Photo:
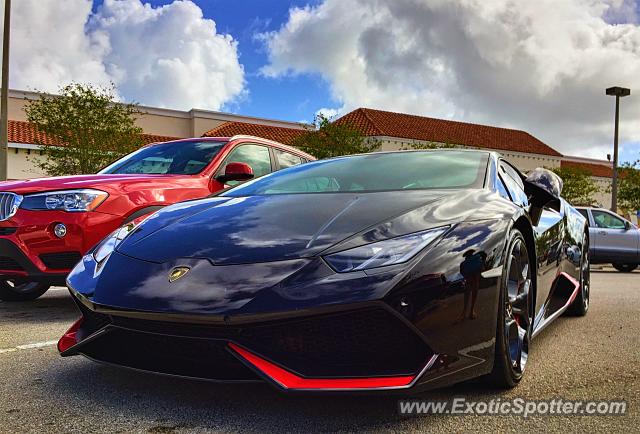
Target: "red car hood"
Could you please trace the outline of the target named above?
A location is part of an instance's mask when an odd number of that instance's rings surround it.
[[[152,181],[156,182],[160,179],[167,178],[183,178],[183,176],[177,175],[170,175],[106,174],[93,174],[91,175],[81,175],[53,177],[0,182],[0,191],[11,192],[23,194],[59,190],[86,188],[96,188],[108,191],[114,189],[118,189],[123,185]]]

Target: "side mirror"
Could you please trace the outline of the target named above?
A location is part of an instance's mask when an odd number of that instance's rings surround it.
[[[624,223],[625,230],[629,230],[632,229],[632,226],[630,222],[625,220]]]
[[[240,162],[231,162],[226,165],[225,169],[224,174],[218,176],[216,179],[221,182],[224,183],[231,181],[245,181],[253,178],[254,174],[252,168],[248,164]]]
[[[560,211],[561,204],[560,197],[563,186],[563,181],[558,175],[548,169],[536,168],[523,180],[526,194],[529,196],[530,208],[529,213],[533,224],[537,226],[540,220],[543,208],[546,206]]]

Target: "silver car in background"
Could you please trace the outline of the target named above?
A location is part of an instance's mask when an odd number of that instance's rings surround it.
[[[591,264],[610,263],[618,270],[624,272],[630,272],[637,268],[640,261],[640,230],[634,224],[609,210],[599,208],[583,207],[575,207],[587,219],[589,227],[590,247]]]

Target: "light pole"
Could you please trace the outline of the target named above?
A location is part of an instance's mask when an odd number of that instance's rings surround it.
[[[11,0],[5,0],[4,11],[3,43],[2,60],[2,71],[0,97],[0,181],[6,180],[8,173],[8,95],[9,55],[10,23],[10,18]]]
[[[617,212],[617,189],[618,167],[618,142],[619,120],[619,98],[630,95],[630,89],[621,87],[611,87],[606,89],[606,95],[612,96],[616,96],[615,111],[614,142],[613,167],[611,211]]]

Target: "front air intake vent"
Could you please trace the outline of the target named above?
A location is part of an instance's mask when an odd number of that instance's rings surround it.
[[[44,254],[40,255],[40,258],[47,268],[59,270],[70,269],[74,267],[76,263],[80,262],[81,256],[79,252],[59,252],[57,253],[52,253]]]

